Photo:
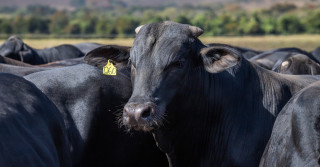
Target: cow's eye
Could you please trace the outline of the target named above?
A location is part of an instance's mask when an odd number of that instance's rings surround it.
[[[168,70],[174,68],[179,68],[179,69],[183,68],[184,62],[185,61],[179,60],[177,61],[176,61],[170,64],[170,65],[165,68],[165,70]]]

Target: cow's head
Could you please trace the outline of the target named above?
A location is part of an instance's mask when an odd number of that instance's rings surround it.
[[[10,36],[0,47],[0,55],[11,58],[17,60],[21,61],[26,62],[26,60],[29,60],[33,58],[33,53],[31,48],[25,44],[24,43],[18,36]]]
[[[236,51],[230,48],[221,46],[217,47],[206,47],[196,38],[204,32],[200,28],[180,23],[168,22],[157,23],[141,26],[136,29],[137,35],[130,53],[131,69],[131,73],[133,88],[133,94],[124,108],[123,113],[123,122],[126,127],[138,130],[149,131],[162,125],[164,116],[172,113],[166,113],[166,108],[178,94],[182,92],[187,83],[186,79],[190,73],[195,71],[199,72],[205,70],[210,73],[218,73],[237,64],[241,60]]]
[[[320,65],[316,62],[311,59],[307,56],[302,54],[296,54],[294,55],[289,57],[284,61],[276,67],[274,67],[274,71],[281,73],[295,75],[309,75],[307,74],[315,75],[319,75],[320,73]]]

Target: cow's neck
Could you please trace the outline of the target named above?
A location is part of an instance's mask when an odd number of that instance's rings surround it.
[[[0,62],[6,64],[19,66],[26,67],[32,67],[32,65],[16,60],[11,58],[0,56]]]
[[[258,165],[259,161],[257,154],[262,155],[264,147],[271,132],[273,123],[275,118],[269,111],[277,107],[276,101],[270,101],[266,100],[265,93],[270,100],[277,96],[277,90],[266,93],[262,81],[260,75],[252,65],[244,59],[240,64],[224,72],[216,74],[211,74],[207,72],[202,68],[197,69],[193,75],[187,81],[188,88],[178,100],[173,102],[174,107],[168,109],[168,112],[176,112],[174,119],[166,129],[155,132],[155,136],[160,148],[167,152],[173,164],[179,166],[210,166],[214,165],[223,166],[248,164],[248,160],[254,166]]]
[[[53,49],[51,48],[48,48],[44,49],[40,49],[36,50],[36,54],[37,53],[35,57],[37,63],[38,62],[40,63],[38,64],[43,64],[51,62],[50,60],[54,58],[54,56],[51,51]]]
[[[24,62],[34,65],[43,64],[45,63],[42,57],[38,55],[40,54],[39,53],[38,51],[40,50],[34,49],[26,44],[24,44],[26,49],[24,52],[25,52],[23,57],[24,57],[23,63]]]

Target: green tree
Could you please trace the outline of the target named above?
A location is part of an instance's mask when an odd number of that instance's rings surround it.
[[[179,15],[175,20],[176,22],[184,24],[191,24],[191,22],[187,17],[183,15]]]
[[[267,16],[263,18],[261,24],[261,28],[265,34],[277,34],[277,21],[271,16]]]
[[[166,8],[161,12],[159,14],[161,18],[166,18],[166,20],[175,20],[178,16],[179,15],[177,9],[173,7],[168,7]]]
[[[28,31],[28,29],[26,25],[26,21],[25,17],[21,15],[18,15],[14,17],[11,23],[12,31],[13,33],[20,34],[27,33]]]
[[[225,13],[220,15],[219,15],[210,22],[210,26],[209,30],[207,34],[214,35],[221,35],[230,34],[230,29],[234,21],[231,16],[230,14]],[[230,24],[230,26],[226,26],[229,24]],[[234,31],[234,30],[235,29],[231,30]]]
[[[258,13],[253,13],[253,14],[249,19],[245,28],[244,29],[244,33],[247,34],[263,34],[263,31],[261,27],[261,22],[262,24],[260,17]]]
[[[98,21],[99,20],[95,17],[90,18],[92,19],[86,21],[81,24],[81,30],[82,34],[91,34],[95,33],[95,28]]]
[[[300,33],[304,31],[304,28],[302,24],[298,18],[294,15],[288,14],[286,14],[281,17],[280,18],[278,22],[278,30],[283,34],[293,34]]]
[[[79,22],[75,21],[76,22],[72,22],[67,26],[66,30],[68,34],[74,34],[72,35],[77,34],[81,34],[81,27]]]
[[[30,17],[26,20],[27,25],[26,23],[26,25],[28,29],[28,32],[31,33],[49,33],[49,20],[47,19],[43,19],[37,16],[32,16]]]
[[[114,21],[111,20],[107,18],[100,18],[96,26],[96,33],[100,35],[105,35],[112,36],[117,35],[117,31],[116,30]]]
[[[320,11],[319,9],[314,11],[308,12],[308,13],[305,19],[304,24],[308,33],[320,33]]]
[[[164,21],[165,20],[161,17],[160,17],[158,13],[154,12],[154,10],[145,10],[142,15],[140,19],[139,19],[141,24],[148,24],[158,22]]]
[[[237,34],[243,35],[247,33],[246,30],[247,32],[246,28],[247,30],[247,25],[249,21],[249,19],[247,15],[243,15],[245,16],[240,16],[238,20],[238,26],[236,30],[237,32]]]
[[[6,19],[4,19],[0,21],[0,32],[2,33],[9,34],[14,33],[12,31],[12,27],[10,23],[10,20]]]
[[[204,30],[205,34],[208,34],[212,28],[212,26],[210,20],[214,20],[212,19],[216,17],[216,14],[215,13],[210,11],[211,12],[207,12],[199,13],[195,14],[193,18],[191,20],[191,24],[201,28]]]
[[[192,25],[199,27],[204,27],[205,23],[206,23],[207,19],[204,13],[199,13],[201,14],[196,14],[195,16],[191,21]]]
[[[118,18],[117,18],[115,22],[116,29],[117,33],[121,36],[129,35],[130,34],[134,34],[135,32],[134,33],[135,28],[139,25],[139,23],[135,18],[128,16],[122,16]]]
[[[69,22],[69,18],[67,13],[63,11],[57,11],[57,12],[53,14],[50,18],[50,23],[49,27],[50,33],[55,34],[62,34],[66,32],[66,27],[68,26]]]

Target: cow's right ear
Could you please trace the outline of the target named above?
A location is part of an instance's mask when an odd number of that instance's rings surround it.
[[[113,65],[119,68],[126,66],[127,66],[129,57],[130,55],[130,47],[113,45],[106,45],[97,48],[87,53],[84,58],[84,61],[88,64],[101,68],[108,64],[108,60],[113,62],[111,63],[115,64]]]
[[[208,47],[201,49],[200,56],[201,54],[202,61],[204,66],[206,70],[207,71],[211,73],[217,73],[225,70],[229,68],[234,66],[239,63],[241,59],[240,54],[238,51],[228,46],[211,46],[213,47]]]

